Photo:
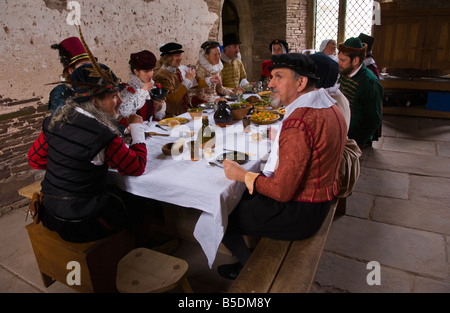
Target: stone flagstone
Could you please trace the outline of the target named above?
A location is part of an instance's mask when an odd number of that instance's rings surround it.
[[[326,249],[336,253],[366,261],[376,261],[383,265],[411,272],[433,277],[444,278],[448,277],[448,269],[446,251],[446,244],[443,235],[370,221],[345,216],[335,221],[332,226],[326,245]]]
[[[420,202],[389,198],[381,197],[376,197],[372,217],[375,221],[418,229],[438,233],[450,235],[450,211],[448,206],[436,205]]]

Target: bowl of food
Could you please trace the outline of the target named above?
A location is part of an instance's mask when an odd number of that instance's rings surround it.
[[[183,152],[184,144],[184,140],[181,139],[176,142],[169,143],[164,145],[162,148],[162,150],[163,154],[169,156],[174,155],[179,155]]]
[[[192,119],[198,119],[202,117],[203,111],[205,109],[201,108],[190,108],[192,109],[188,109],[188,113],[189,113]]]
[[[230,105],[232,114],[233,120],[241,120],[244,116],[248,114],[249,111],[252,107],[252,105],[244,103],[234,103]]]

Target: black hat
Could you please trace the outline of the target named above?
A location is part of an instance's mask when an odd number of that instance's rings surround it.
[[[289,51],[289,46],[287,42],[283,40],[277,39],[273,40],[269,45],[269,48],[272,53],[272,46],[275,44],[279,44],[283,46],[285,49],[287,54]]]
[[[130,59],[129,64],[133,66],[135,68],[141,70],[150,70],[154,68],[156,64],[156,59],[155,55],[151,52],[147,50],[143,50],[143,51],[137,53],[133,53],[130,55]]]
[[[272,57],[273,65],[269,67],[270,72],[275,68],[288,68],[294,71],[303,76],[313,79],[317,80],[316,71],[317,71],[315,63],[311,58],[303,54],[297,53],[287,53],[289,54],[273,55]]]
[[[228,33],[223,36],[223,47],[225,47],[229,45],[236,44],[241,44],[241,43],[237,34],[235,33]]]
[[[161,55],[160,56],[177,54],[185,52],[182,49],[182,45],[177,43],[171,42],[166,44],[159,49],[161,53]]]
[[[220,43],[216,41],[207,41],[205,42],[201,45],[201,48],[206,51],[207,50],[211,48],[215,48],[220,46]]]
[[[75,92],[75,96],[74,100],[77,102],[84,102],[89,100],[94,96],[99,96],[105,93],[114,92],[120,90],[119,80],[113,72],[106,65],[99,63],[95,64],[101,68],[97,70],[91,63],[85,64],[75,69],[71,75],[69,84],[72,84]]]
[[[361,34],[357,37],[362,41],[360,42],[367,44],[367,54],[371,55],[372,49],[374,42],[374,37],[372,37],[363,33],[359,33]]]
[[[316,83],[316,88],[328,88],[334,86],[337,81],[339,72],[339,67],[338,62],[335,61],[323,52],[317,52],[308,56],[316,63],[317,73],[318,79]]]

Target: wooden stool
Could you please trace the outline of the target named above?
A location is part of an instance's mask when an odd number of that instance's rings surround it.
[[[121,258],[134,248],[134,237],[126,230],[103,239],[86,243],[76,243],[64,241],[57,233],[46,228],[42,223],[36,224],[34,222],[26,226],[43,282],[44,286],[48,287],[56,281],[60,282],[67,285],[67,277],[71,270],[67,268],[69,262],[75,261],[80,264],[80,285],[68,286],[80,292],[117,292],[116,285],[116,281],[117,265]]]
[[[180,285],[184,292],[192,293],[192,290],[186,277],[186,273],[188,269],[188,265],[186,261],[159,252],[144,248],[137,248],[128,253],[118,264],[116,283],[118,291],[124,293],[162,293],[173,289]]]

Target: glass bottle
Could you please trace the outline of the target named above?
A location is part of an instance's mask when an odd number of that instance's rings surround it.
[[[215,144],[215,133],[211,128],[209,125],[209,121],[208,116],[202,116],[202,126],[198,133],[197,140],[198,143],[202,149],[209,148],[214,148]]]

